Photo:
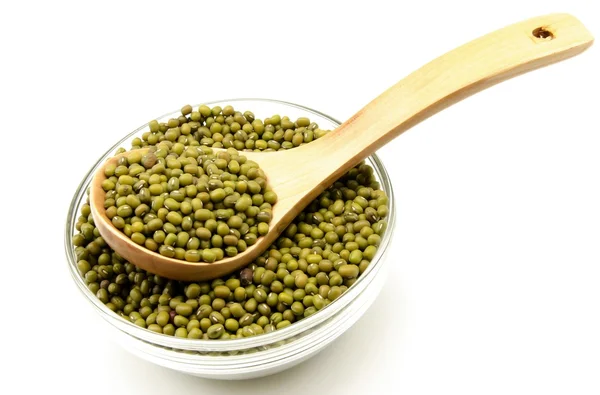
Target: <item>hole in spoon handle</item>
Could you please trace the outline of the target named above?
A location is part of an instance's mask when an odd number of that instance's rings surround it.
[[[535,37],[539,39],[546,40],[550,40],[554,39],[554,34],[549,30],[545,27],[541,26],[536,28],[532,31],[532,35]]]

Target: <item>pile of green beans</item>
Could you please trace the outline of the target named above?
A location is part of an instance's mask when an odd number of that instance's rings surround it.
[[[166,335],[192,339],[232,339],[268,333],[288,326],[318,312],[339,297],[365,272],[376,253],[387,225],[388,198],[377,181],[369,164],[361,163],[350,170],[309,204],[283,232],[267,251],[243,269],[222,278],[204,282],[185,282],[167,279],[141,269],[126,261],[108,246],[94,225],[88,199],[82,206],[72,241],[79,272],[90,291],[112,311],[142,328]],[[226,121],[220,125],[231,125],[227,134],[213,130],[211,137],[191,138],[192,134],[181,134],[175,140],[151,121],[149,131],[133,141],[132,148],[155,147],[166,141],[183,144],[186,149],[192,146],[211,146],[236,141],[232,125]],[[196,112],[189,106],[184,106],[181,115],[201,124],[193,134],[202,128],[209,128],[215,122],[232,118],[238,125],[260,125],[251,112],[239,113],[229,106],[222,108],[201,106]],[[313,125],[313,132],[321,130],[306,118],[300,118],[293,123],[286,117],[273,116],[259,123],[263,125],[273,125],[273,136]],[[273,139],[267,139],[267,150],[274,150]],[[233,140],[223,138],[233,135]],[[281,144],[278,149],[288,149]]]
[[[214,262],[225,257],[232,257],[245,250],[268,232],[273,206],[277,200],[275,192],[270,189],[264,173],[255,162],[249,160],[233,148],[216,153],[211,148],[200,146],[186,146],[182,143],[165,140],[145,150],[136,149],[120,155],[115,163],[108,163],[105,167],[105,179],[101,185],[106,193],[104,205],[108,217],[116,228],[121,230],[134,242],[166,257],[195,262]]]
[[[305,117],[301,117],[292,122],[288,116],[274,115],[263,120],[257,119],[251,111],[239,112],[231,106],[209,108],[204,104],[194,110],[189,104],[181,108],[181,115],[177,118],[172,118],[165,122],[159,122],[153,119],[149,124],[149,130],[132,141],[132,147],[136,148],[155,145],[162,140],[178,141],[186,145],[198,145],[217,148],[233,148],[239,151],[273,151],[289,149],[309,143],[325,135],[330,131],[320,129],[317,124]]]

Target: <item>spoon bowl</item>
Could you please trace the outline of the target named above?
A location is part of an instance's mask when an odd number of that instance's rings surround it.
[[[273,207],[269,234],[258,238],[255,244],[233,257],[226,257],[214,263],[200,262],[190,262],[178,259],[166,257],[135,243],[120,230],[115,227],[107,216],[104,206],[105,192],[102,187],[102,183],[106,178],[104,171],[107,165],[116,164],[119,158],[128,155],[130,151],[110,157],[95,173],[90,186],[90,208],[97,228],[107,243],[124,258],[130,262],[150,272],[155,273],[167,278],[186,281],[196,281],[207,280],[223,276],[244,266],[256,258],[269,247],[300,211],[305,207],[299,200],[304,196],[308,203],[326,188],[316,188],[312,194],[305,196],[305,183],[297,183],[292,177],[288,167],[281,165],[290,159],[285,151],[271,152],[242,152],[243,156],[260,164],[261,169],[267,174],[267,180],[278,197],[278,201]],[[143,154],[147,152],[147,148],[137,149]],[[216,152],[225,150],[216,148],[211,148]]]
[[[91,185],[90,200],[93,218],[102,236],[111,247],[130,262],[150,272],[169,278],[186,281],[207,280],[223,276],[245,266],[265,251],[294,218],[315,198],[337,179],[378,149],[408,129],[445,108],[473,94],[497,83],[535,69],[569,58],[582,52],[593,43],[593,37],[577,19],[567,14],[552,14],[519,22],[488,34],[447,53],[420,68],[377,97],[336,129],[311,143],[287,151],[267,152],[242,152],[245,156],[259,164],[278,199],[273,209],[269,232],[245,251],[235,256],[210,263],[194,263],[165,257],[136,244],[114,227],[104,212],[104,192],[101,187],[104,177],[104,167],[99,168]],[[108,163],[119,159],[113,157]]]

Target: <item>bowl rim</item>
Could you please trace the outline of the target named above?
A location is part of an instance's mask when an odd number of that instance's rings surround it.
[[[388,198],[388,207],[387,226],[375,255],[367,269],[345,293],[316,313],[282,329],[252,337],[218,341],[212,340],[179,338],[154,332],[136,325],[113,312],[92,293],[86,285],[77,268],[77,263],[71,241],[73,235],[75,222],[79,214],[79,209],[85,197],[94,172],[106,159],[114,155],[114,151],[148,127],[149,121],[129,133],[107,150],[88,171],[77,187],[69,206],[64,232],[64,245],[67,264],[74,281],[81,293],[96,307],[95,311],[120,330],[138,339],[155,345],[183,350],[216,352],[236,351],[266,346],[293,338],[329,319],[355,299],[372,280],[382,265],[382,258],[389,246],[395,224],[396,211],[394,201],[394,193],[387,170],[377,155],[373,154],[368,157],[373,166],[381,188],[386,191]],[[212,106],[245,102],[255,102],[290,107],[324,118],[337,127],[342,124],[338,120],[320,111],[294,103],[275,99],[251,98],[237,98],[207,101],[191,106],[195,108],[201,105]],[[161,120],[180,113],[180,108],[155,118]]]

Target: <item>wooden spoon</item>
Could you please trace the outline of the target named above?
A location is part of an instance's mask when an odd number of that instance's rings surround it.
[[[217,278],[244,267],[266,250],[286,227],[308,204],[337,179],[382,146],[408,129],[450,105],[501,81],[581,53],[593,43],[593,37],[577,19],[567,14],[552,14],[526,20],[506,27],[472,41],[434,60],[411,74],[383,93],[336,129],[318,140],[291,150],[265,153],[243,152],[246,157],[257,162],[267,175],[268,181],[278,196],[278,202],[274,205],[270,231],[245,251],[232,258],[226,258],[213,263],[193,263],[162,256],[134,243],[111,223],[104,211],[104,192],[100,185],[105,178],[103,167],[97,170],[91,186],[91,205],[93,218],[101,235],[114,250],[130,262],[148,271],[171,279],[195,281]],[[112,158],[106,163],[114,163],[118,158]]]

